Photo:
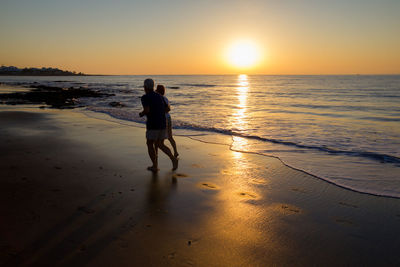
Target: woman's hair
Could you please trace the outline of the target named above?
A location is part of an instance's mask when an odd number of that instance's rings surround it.
[[[156,91],[162,95],[166,94],[165,93],[165,89],[164,85],[157,85]]]

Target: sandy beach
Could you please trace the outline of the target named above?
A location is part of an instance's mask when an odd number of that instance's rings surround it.
[[[178,171],[172,172],[170,160],[160,152],[160,172],[155,175],[145,169],[150,164],[145,145],[145,129],[133,123],[121,124],[103,114],[95,118],[73,110],[14,108],[3,106],[0,112],[0,145],[1,149],[0,164],[0,265],[5,266],[249,266],[344,266],[391,266],[399,265],[400,229],[400,200],[357,193],[333,185],[302,172],[287,167],[278,159],[254,154],[237,152],[229,150],[230,138],[225,139],[225,144],[210,144],[185,137],[175,137],[181,154]]]

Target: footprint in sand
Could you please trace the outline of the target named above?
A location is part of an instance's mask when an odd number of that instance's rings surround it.
[[[204,166],[199,164],[192,164],[191,167],[194,168],[204,168]]]
[[[344,206],[354,208],[358,208],[358,206],[356,205],[351,204],[344,202],[339,202],[339,204]]]
[[[189,175],[182,173],[176,173],[171,177],[176,178],[182,178],[189,177]]]
[[[300,211],[301,210],[296,207],[284,204],[280,206],[282,207],[281,208],[284,210],[286,210],[293,213],[299,213]]]
[[[189,239],[187,243],[188,246],[190,246],[197,243],[200,239],[198,238],[194,238],[196,239]]]
[[[271,207],[278,212],[288,215],[295,214],[299,214],[301,211],[301,209],[295,206],[287,204],[277,204]]]
[[[175,252],[173,252],[167,255],[168,259],[174,259],[177,253]]]
[[[349,226],[353,226],[355,224],[350,220],[349,220],[341,218],[336,218],[335,221],[336,223]]]
[[[307,193],[307,191],[301,188],[292,188],[291,190],[295,192],[303,193]]]
[[[238,195],[243,198],[250,199],[256,199],[258,198],[256,194],[247,192],[239,192]]]
[[[218,188],[215,184],[209,183],[200,183],[199,186],[200,187],[204,189],[214,190],[218,190]]]
[[[254,184],[265,185],[268,183],[268,182],[262,179],[258,179],[254,178],[255,179],[251,179],[250,182]]]
[[[190,266],[194,266],[195,264],[196,263],[192,260],[186,260],[185,263],[185,265]]]
[[[120,248],[125,249],[129,247],[129,246],[128,242],[124,240],[120,240],[119,244],[118,244]]]
[[[95,211],[89,208],[82,206],[81,206],[77,208],[77,210],[83,212],[87,214],[91,214],[95,212]]]
[[[121,209],[118,209],[114,210],[114,212],[115,215],[120,215],[121,214],[123,210]]]

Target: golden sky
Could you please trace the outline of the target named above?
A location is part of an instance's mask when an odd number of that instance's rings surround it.
[[[1,0],[0,8],[0,64],[22,67],[54,67],[92,74],[232,74],[236,73],[259,74],[400,74],[400,0],[339,0],[335,1],[319,0],[246,1],[242,0],[198,1],[183,0],[133,1],[123,0],[107,1],[101,0],[59,1],[55,0],[17,1]],[[256,44],[260,55],[256,65],[246,68],[236,68],[226,59],[226,52],[236,40],[250,40]]]

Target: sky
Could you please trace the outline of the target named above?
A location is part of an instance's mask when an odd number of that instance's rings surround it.
[[[262,0],[158,0],[154,1],[116,0],[111,1],[101,0],[0,0],[0,65],[23,67],[53,67],[91,74],[143,75],[152,74],[283,74],[400,74],[400,0]],[[231,64],[226,55],[230,46],[238,40],[249,40],[257,45],[258,59],[254,66],[238,67]]]

